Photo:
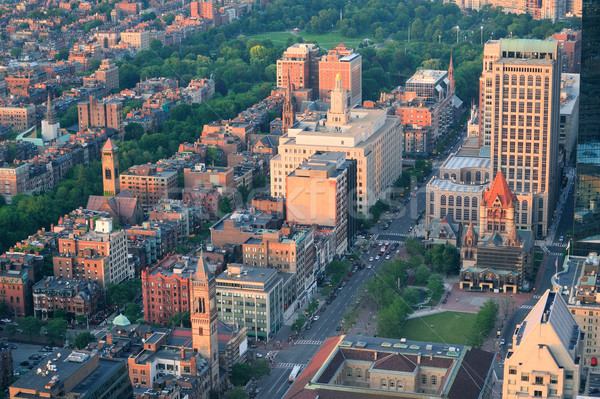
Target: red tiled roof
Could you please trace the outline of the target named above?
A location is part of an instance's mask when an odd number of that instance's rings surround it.
[[[342,339],[343,336],[335,336],[327,339],[308,364],[297,378],[284,397],[284,399],[313,399],[317,397],[318,392],[304,389],[305,387],[311,380],[319,369],[337,346]]]
[[[509,207],[513,203],[514,196],[509,187],[502,173],[503,172],[498,172],[490,188],[484,194],[484,204],[491,205],[495,200],[498,196],[503,208]]]
[[[390,353],[375,362],[372,367],[374,369],[387,370],[391,371],[406,372],[413,372],[417,368],[417,364],[411,359],[404,355],[400,354],[396,354]]]
[[[104,145],[102,149],[103,151],[105,150],[109,150],[111,151],[119,149],[117,148],[119,147],[115,146],[110,138],[108,138],[108,139]]]

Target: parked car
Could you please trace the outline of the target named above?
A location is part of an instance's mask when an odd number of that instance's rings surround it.
[[[314,321],[318,321],[320,317],[319,315],[315,315],[313,318]]]

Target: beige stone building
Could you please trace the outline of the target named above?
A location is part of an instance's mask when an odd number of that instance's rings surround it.
[[[575,256],[568,256],[564,263],[564,267],[560,273],[553,278],[554,289],[562,294],[573,317],[584,334],[582,355],[584,367],[588,367],[593,362],[597,363],[600,353],[600,338],[597,333],[600,326],[600,281],[598,277],[600,258],[597,253],[590,253],[587,257]]]
[[[360,335],[344,335],[328,339],[299,376],[294,384],[283,399],[302,398],[310,399],[346,397],[356,399],[415,398],[486,399],[491,397],[492,377],[489,371],[495,354],[459,345],[451,345],[383,338]]]
[[[5,125],[12,126],[14,131],[20,132],[24,131],[36,124],[36,117],[35,106],[31,105],[30,106],[16,107],[0,107],[0,125]]]
[[[501,171],[506,178],[512,192],[516,194],[518,202],[527,201],[527,212],[522,213],[520,224],[531,229],[536,237],[544,237],[547,233],[556,201],[560,181],[558,153],[560,104],[560,49],[555,41],[516,39],[489,40],[484,47],[483,71],[480,80],[480,121],[483,143],[491,147],[491,176]]]
[[[271,161],[271,194],[275,197],[284,197],[286,193],[286,177],[316,152],[344,152],[347,159],[354,159],[357,163],[357,177],[356,181],[357,213],[366,215],[370,206],[374,204],[393,183],[400,174],[402,165],[402,157],[401,126],[397,117],[387,115],[386,110],[360,109],[349,110],[346,100],[346,91],[342,87],[341,76],[337,77],[335,90],[331,93],[331,107],[324,122],[322,113],[317,112],[305,114],[305,119],[293,125],[279,141],[278,154]]]
[[[126,32],[121,32],[121,41],[128,44],[139,51],[147,50],[151,47],[149,46],[150,42],[150,32],[146,31],[130,31]]]
[[[523,322],[517,326],[512,339],[512,348],[508,351],[504,364],[504,374],[502,392],[502,399],[531,398],[541,397],[550,398],[575,399],[579,392],[581,365],[582,337],[583,333],[569,311],[566,304],[561,295],[548,290],[542,296]]]
[[[348,214],[350,205],[349,190],[349,178],[353,181],[354,172],[351,167],[354,162],[345,160],[345,153],[336,152],[321,154],[316,154],[311,157],[287,177],[286,185],[287,191],[286,196],[287,220],[305,225],[327,226],[335,228],[337,244],[336,253],[342,254],[346,251],[348,244]]]

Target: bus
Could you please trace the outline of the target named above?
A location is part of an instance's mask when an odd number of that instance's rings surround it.
[[[300,371],[301,367],[300,365],[295,365],[292,370],[289,376],[289,382],[293,383],[297,377]]]

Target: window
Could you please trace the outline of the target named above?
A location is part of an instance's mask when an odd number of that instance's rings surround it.
[[[427,383],[427,377],[426,375],[422,375],[421,380],[421,384],[426,385]]]
[[[532,396],[537,397],[542,397],[542,391],[536,391],[538,390],[534,391],[534,395]]]
[[[435,385],[433,386],[437,385],[437,376],[433,375],[435,376],[431,376],[431,385]]]
[[[518,374],[517,373],[517,371],[515,367],[511,367],[509,370],[509,374],[514,375]]]
[[[521,376],[521,381],[529,381],[529,375],[527,373],[523,373]]]
[[[352,377],[352,369],[350,368],[349,367],[346,371],[346,376],[348,377]]]
[[[537,385],[541,385],[545,382],[543,382],[543,377],[541,376],[536,376],[535,379],[535,384]]]

